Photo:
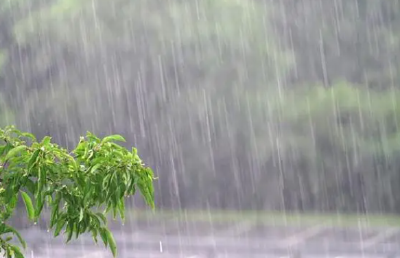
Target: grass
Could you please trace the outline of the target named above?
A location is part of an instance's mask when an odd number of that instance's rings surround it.
[[[396,227],[400,226],[400,216],[380,214],[371,214],[367,215],[361,214],[352,214],[332,213],[328,214],[318,213],[301,213],[254,211],[246,211],[196,210],[179,210],[175,211],[167,210],[150,211],[140,210],[136,210],[131,212],[133,218],[140,220],[159,220],[166,219],[182,221],[199,222],[228,223],[239,222],[245,220],[267,225],[277,225],[282,226],[287,225],[291,225],[295,226],[324,224],[330,226],[360,226],[365,227],[369,226],[374,227]]]

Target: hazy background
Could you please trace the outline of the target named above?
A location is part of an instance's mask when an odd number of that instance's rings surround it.
[[[400,213],[400,85],[400,0],[131,0],[1,0],[0,7],[0,125],[14,124],[41,137],[51,135],[54,141],[71,149],[88,130],[102,136],[113,133],[122,134],[127,140],[127,147],[136,146],[142,158],[156,172],[156,204],[158,208],[242,209]]]

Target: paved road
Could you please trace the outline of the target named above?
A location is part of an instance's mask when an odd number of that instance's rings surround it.
[[[131,222],[122,227],[112,225],[119,252],[119,258],[221,258],[265,257],[276,258],[282,257],[327,258],[333,257],[350,258],[400,258],[400,229],[394,228],[370,228],[366,227],[346,228],[334,228],[321,225],[292,227],[270,226],[257,224],[247,221],[235,224],[216,224],[170,220],[166,221],[146,223]],[[110,252],[101,245],[95,246],[89,236],[87,235],[64,246],[62,238],[52,239],[51,234],[36,227],[22,232],[32,250],[27,251],[26,256],[33,258],[66,257],[89,258],[111,258]]]

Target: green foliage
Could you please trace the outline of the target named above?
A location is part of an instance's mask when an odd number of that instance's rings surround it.
[[[7,220],[12,216],[17,204],[19,194],[22,198],[29,218],[36,223],[46,205],[51,209],[50,228],[54,230],[54,237],[58,236],[64,229],[68,241],[86,232],[90,232],[96,242],[99,234],[106,247],[110,248],[115,258],[117,252],[115,241],[111,233],[107,228],[106,214],[111,211],[115,219],[118,215],[124,220],[125,197],[135,194],[138,189],[150,207],[154,208],[153,171],[145,166],[139,157],[134,147],[131,152],[114,142],[125,140],[121,135],[112,135],[101,139],[88,132],[86,137],[81,137],[78,145],[71,153],[51,141],[51,137],[45,137],[39,143],[33,134],[21,132],[14,127],[10,126],[0,130],[0,179],[0,249],[8,257],[23,257],[20,249],[9,242],[15,235],[23,247],[27,246],[18,232],[7,224]]]
[[[286,98],[275,102],[275,112],[279,113],[281,120],[293,127],[302,128],[306,131],[311,125],[319,133],[329,137],[346,138],[343,142],[348,148],[355,147],[353,139],[358,147],[365,152],[381,151],[373,147],[383,140],[382,137],[387,138],[388,144],[387,154],[392,153],[400,149],[399,141],[393,139],[400,139],[399,132],[395,122],[399,120],[400,107],[396,104],[400,102],[400,91],[396,89],[383,91],[377,91],[364,88],[344,82],[338,82],[328,89],[320,86],[313,86],[306,90],[298,91],[292,91],[285,94]]]

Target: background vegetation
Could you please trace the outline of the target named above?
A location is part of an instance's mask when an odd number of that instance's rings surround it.
[[[41,137],[50,134],[56,142],[66,147],[76,144],[76,140],[88,130],[100,135],[116,133],[126,136],[127,144],[136,146],[159,178],[156,182],[156,206],[164,208],[277,209],[319,211],[385,212],[396,213],[400,211],[400,162],[399,105],[400,3],[396,0],[301,0],[274,1],[246,0],[200,0],[196,1],[170,0],[94,0],[90,1],[66,0],[13,0],[0,2],[0,123],[15,122],[19,127]]]

